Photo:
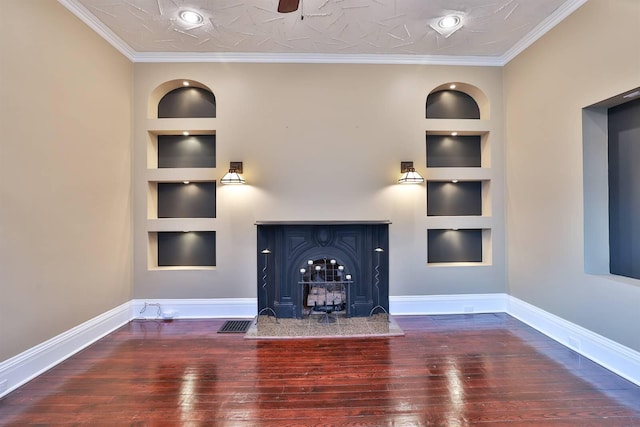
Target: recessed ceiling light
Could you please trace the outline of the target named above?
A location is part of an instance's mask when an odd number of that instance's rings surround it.
[[[188,131],[184,131],[181,133],[185,136],[189,136],[189,132]]]
[[[190,183],[190,181],[186,180],[182,182],[185,184],[185,185]]]
[[[456,12],[431,20],[430,27],[434,29],[438,33],[446,38],[450,37],[453,34],[458,30],[463,27],[464,23],[465,17],[464,13],[460,12]]]
[[[187,23],[192,24],[198,24],[202,23],[204,19],[202,15],[194,11],[188,10],[183,10],[185,11],[181,11],[179,15],[182,20]]]
[[[454,179],[450,182],[454,183],[458,183],[459,181],[456,179]]]
[[[451,89],[455,89],[456,87],[456,85],[454,84],[450,84],[449,88]]]
[[[456,131],[452,132],[451,131],[451,136],[457,136],[458,134],[458,132],[454,132]]]
[[[437,25],[441,28],[445,29],[449,29],[453,28],[457,26],[461,23],[461,19],[459,16],[455,15],[447,15],[447,16],[440,18]]]
[[[190,82],[185,80],[182,84],[184,85],[182,86],[189,86],[190,84]]]

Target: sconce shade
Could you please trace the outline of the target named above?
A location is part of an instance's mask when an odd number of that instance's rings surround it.
[[[241,175],[243,168],[242,162],[230,162],[230,167],[228,172],[222,178],[220,182],[223,184],[245,184],[245,180]]]
[[[238,173],[236,169],[229,169],[229,172],[224,175],[220,182],[223,184],[245,184],[245,181],[243,177]]]
[[[403,172],[398,182],[402,184],[416,184],[423,183],[424,179],[419,173],[415,171],[415,168],[410,167],[404,172]]]

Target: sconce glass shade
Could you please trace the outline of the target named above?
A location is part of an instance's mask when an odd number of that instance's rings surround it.
[[[423,183],[424,179],[419,173],[414,170],[416,168],[410,167],[402,174],[398,182],[402,184],[416,184]]]
[[[244,178],[240,175],[236,169],[229,169],[229,172],[224,175],[220,182],[223,184],[245,184],[245,182]]]

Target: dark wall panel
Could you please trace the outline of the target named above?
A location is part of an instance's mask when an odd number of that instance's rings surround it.
[[[442,229],[430,229],[428,232],[428,263],[467,262],[482,262],[482,229],[476,229],[452,230]]]
[[[216,182],[194,182],[189,184],[177,183],[158,183],[158,218],[215,218],[216,214]]]
[[[435,135],[427,135],[426,139],[427,167],[481,167],[481,136],[457,136]]]
[[[216,142],[215,135],[194,135],[190,136],[176,135],[158,135],[158,168],[216,168]]]
[[[168,92],[160,101],[158,105],[158,118],[216,118],[216,104],[214,94],[204,89],[196,87],[181,87]]]
[[[463,92],[452,90],[445,90],[432,93],[428,95],[426,106],[426,118],[459,119],[480,119],[480,113],[478,105],[472,97]]]
[[[480,181],[467,181],[455,183],[451,182],[429,181],[427,184],[427,216],[459,216],[482,215],[482,185]]]
[[[189,232],[158,232],[158,266],[216,266],[216,252],[215,247],[216,239],[215,232],[211,231],[193,231]]]
[[[640,166],[640,110],[640,99],[620,105],[609,110],[608,118],[609,160],[609,203],[610,273],[640,279]]]

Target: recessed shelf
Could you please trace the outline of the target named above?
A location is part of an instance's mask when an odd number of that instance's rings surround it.
[[[195,182],[185,181],[177,183],[173,182],[169,183],[157,183],[157,218],[215,218],[216,214],[216,182]]]
[[[156,269],[166,267],[199,268],[203,267],[208,268],[216,267],[216,235],[215,231],[186,231],[149,232],[149,269]]]
[[[494,176],[491,166],[491,139],[495,124],[490,121],[488,100],[482,91],[472,85],[456,83],[456,90],[451,90],[446,83],[434,89],[428,96],[426,110],[426,163],[428,232],[427,237],[427,266],[432,267],[462,268],[492,266],[492,250],[491,235],[495,220],[492,216],[491,184]]]
[[[488,267],[492,265],[488,263],[482,262],[445,262],[441,263],[428,263],[428,267],[436,267],[436,268],[440,267],[444,268],[463,267]]]
[[[146,222],[146,229],[150,232],[175,231],[182,231],[186,230],[195,231],[214,231],[217,227],[217,219],[213,218],[161,218],[159,219],[148,219]]]
[[[485,213],[483,208],[483,186],[486,186],[484,193],[488,193],[488,182],[478,181],[427,181],[427,216],[481,216]]]
[[[478,135],[458,135],[454,136],[450,135],[427,135],[426,140],[427,168],[444,167],[481,167],[482,163],[481,156],[481,137]]]
[[[215,181],[219,178],[217,168],[162,168],[160,169],[147,169],[146,178],[148,182],[182,182],[186,180],[193,182],[204,181]]]
[[[461,119],[436,119],[429,118],[425,119],[426,129],[430,134],[437,134],[446,135],[451,133],[451,131],[457,131],[459,135],[476,135],[486,133],[492,131],[492,123],[487,120]]]
[[[208,181],[194,182],[190,181],[168,182],[161,182],[149,181],[148,186],[147,209],[147,219],[193,218],[194,219],[204,218],[211,219],[216,217],[216,185],[215,181]]]
[[[157,168],[216,168],[216,134],[209,134],[207,135],[157,135]]]
[[[197,130],[185,124],[176,129],[162,130],[150,130],[147,134],[147,168],[151,169],[190,168],[216,168],[216,132],[210,129],[203,129]],[[188,135],[183,134],[186,130]]]
[[[491,168],[450,168],[427,168],[424,178],[428,181],[451,181],[456,179],[460,181],[490,181],[493,177]]]
[[[429,265],[445,265],[450,266],[454,265],[458,266],[469,265],[491,265],[491,229],[427,229],[427,261]]]
[[[195,87],[189,86],[187,87],[178,87],[166,93],[159,101],[157,113],[158,118],[216,118],[216,102],[214,94],[211,91],[201,87]]]
[[[148,267],[148,271],[214,271],[218,268],[214,266],[156,266],[152,267]]]
[[[428,95],[426,106],[426,118],[455,119],[480,119],[480,109],[477,103],[473,97],[463,91],[447,89],[449,90],[438,90],[433,92]]]
[[[441,131],[426,131],[426,159],[428,168],[489,168],[491,164],[490,137],[488,132],[470,132],[458,131],[457,126],[445,132]]]

